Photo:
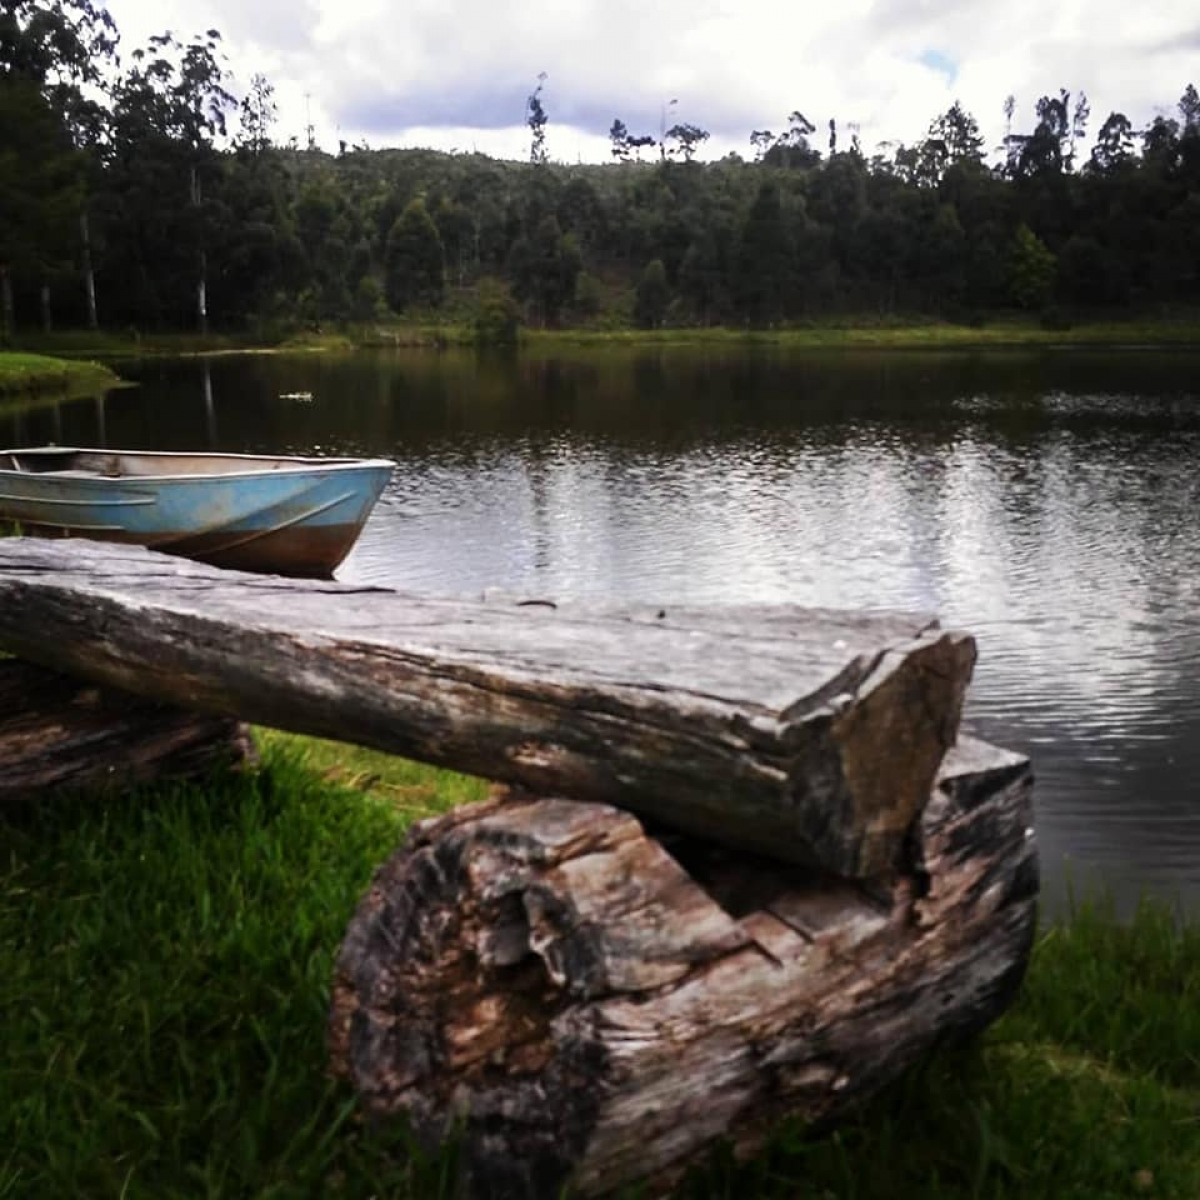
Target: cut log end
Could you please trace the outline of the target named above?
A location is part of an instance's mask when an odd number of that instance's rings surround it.
[[[748,1149],[783,1115],[828,1120],[887,1082],[940,1039],[978,1029],[1003,1010],[1021,977],[1032,937],[1037,876],[1030,826],[1030,774],[1025,760],[970,742],[950,755],[912,836],[908,869],[874,885],[755,858],[680,835],[649,836],[634,817],[606,806],[512,794],[419,826],[377,877],[351,925],[337,962],[330,1026],[331,1063],[358,1088],[367,1112],[380,1119],[402,1113],[429,1144],[459,1129],[471,1196],[542,1197],[566,1183],[583,1196],[600,1196],[637,1181],[670,1182],[722,1138]]]
[[[904,654],[884,653],[859,692],[859,702],[835,717],[831,734],[839,750],[846,795],[846,804],[828,809],[840,822],[827,843],[820,848],[819,860],[840,873],[864,879],[901,867],[904,835],[926,801],[941,763],[956,739],[964,700],[976,659],[975,639],[956,631],[923,635],[918,645]]]

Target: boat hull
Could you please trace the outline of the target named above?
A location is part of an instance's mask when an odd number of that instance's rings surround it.
[[[228,456],[111,455],[112,473],[47,467],[37,452],[0,452],[1,457],[26,469],[0,470],[0,518],[16,523],[22,532],[38,536],[73,536],[138,544],[228,568],[303,577],[329,577],[351,549],[393,469],[385,460],[258,459]],[[58,463],[99,463],[98,452],[79,452],[92,458],[58,458]]]

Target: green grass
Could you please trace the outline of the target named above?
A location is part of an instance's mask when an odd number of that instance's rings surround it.
[[[1044,346],[1142,347],[1200,346],[1200,315],[1188,312],[1160,317],[1086,318],[1060,329],[1047,329],[1036,319],[1004,314],[972,326],[916,316],[864,314],[822,318],[775,329],[704,328],[634,329],[617,313],[602,313],[585,325],[555,329],[521,328],[520,341],[524,348],[550,352],[557,346],[624,347],[768,345],[804,349],[892,348],[897,349],[957,349]],[[441,309],[424,310],[386,321],[335,323],[320,331],[278,331],[270,336],[239,334],[141,333],[105,331],[70,331],[23,335],[23,348],[68,359],[102,359],[110,361],[146,357],[306,351],[335,352],[366,348],[437,349],[475,344],[470,304],[461,297]]]
[[[765,330],[742,330],[729,328],[638,330],[590,330],[586,329],[522,330],[522,342],[534,345],[571,344],[625,346],[726,345],[762,344],[800,349],[878,348],[913,349],[1044,346],[1200,346],[1200,320],[1168,321],[1100,321],[1075,325],[1063,330],[1048,330],[1035,322],[1007,319],[978,327],[935,321],[893,321],[873,323],[848,319],[844,323],[830,322]]]
[[[76,393],[100,389],[117,383],[117,379],[109,369],[94,362],[69,361],[33,353],[0,351],[0,399],[49,391]]]
[[[261,771],[207,786],[21,807],[0,817],[0,1199],[382,1198],[420,1200],[452,1194],[453,1154],[417,1155],[399,1130],[369,1135],[357,1120],[350,1092],[325,1077],[323,1038],[332,955],[366,882],[412,818],[481,796],[485,785],[374,753],[265,732]],[[786,1128],[748,1165],[719,1156],[680,1191],[691,1200],[837,1198],[1200,1197],[1200,931],[1149,905],[1123,926],[1100,904],[1041,934],[1020,1002],[983,1039],[968,1049],[942,1051],[837,1131],[819,1137]]]
[[[568,327],[552,329],[522,328],[519,335],[522,347],[550,350],[557,346],[632,347],[769,345],[802,349],[850,349],[854,348],[935,349],[1040,346],[1200,346],[1200,318],[1084,321],[1064,329],[1046,329],[1034,319],[1003,317],[978,327],[928,319],[867,316],[834,318],[767,330],[718,327],[646,330],[624,327]],[[473,343],[474,333],[469,323],[435,319],[424,313],[422,319],[347,326],[342,337],[358,347],[414,347],[437,348]]]
[[[96,359],[109,360],[236,351],[258,346],[263,343],[249,334],[201,334],[190,332],[152,332],[78,329],[74,330],[58,330],[48,333],[25,331],[20,334],[19,342],[21,349],[71,359]]]

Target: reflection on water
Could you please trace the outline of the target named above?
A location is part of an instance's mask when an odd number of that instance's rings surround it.
[[[89,401],[0,416],[0,442],[384,454],[400,468],[341,576],[414,589],[463,592],[497,586],[539,594],[682,602],[767,601],[931,609],[978,635],[981,653],[968,719],[982,735],[1033,754],[1038,775],[1039,828],[1052,904],[1061,896],[1066,856],[1082,880],[1092,870],[1127,898],[1148,885],[1200,907],[1200,486],[1200,399],[1190,385],[1200,361],[1185,354],[790,354],[766,350],[740,354],[656,353],[481,361],[470,355],[403,354],[235,359],[145,366],[140,389],[112,393],[98,409]],[[280,397],[311,391],[308,405]]]

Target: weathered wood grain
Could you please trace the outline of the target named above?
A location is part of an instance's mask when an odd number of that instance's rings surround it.
[[[168,778],[196,778],[252,760],[256,755],[247,728],[231,718],[199,714],[73,679],[14,658],[0,660],[0,802],[41,797],[57,792],[121,788]]]
[[[768,862],[675,836],[666,845],[647,835],[634,817],[611,808],[511,794],[420,825],[378,874],[349,929],[337,962],[330,1023],[331,1062],[358,1090],[368,1113],[381,1120],[403,1113],[421,1139],[435,1145],[453,1127],[462,1147],[467,1195],[478,1200],[543,1200],[566,1186],[581,1197],[605,1196],[636,1182],[658,1195],[723,1138],[749,1153],[783,1115],[829,1121],[893,1078],[937,1042],[978,1030],[1004,1009],[1022,977],[1034,930],[1037,865],[1031,826],[1031,775],[1025,759],[970,740],[949,754],[911,840],[905,872],[875,890],[810,869]]]
[[[923,617],[873,616],[783,607],[707,611],[641,608],[615,614],[580,608],[419,597],[378,589],[225,572],[141,549],[92,543],[0,540],[0,647],[48,666],[154,698],[300,732],[347,740],[558,795],[617,804],[664,824],[780,858],[823,865],[844,875],[868,877],[892,868],[955,732],[974,659],[974,642]]]

